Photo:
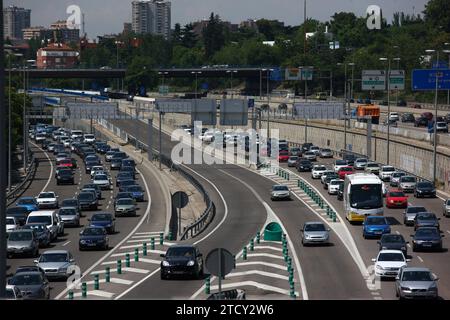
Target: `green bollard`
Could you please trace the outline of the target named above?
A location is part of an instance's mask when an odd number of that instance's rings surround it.
[[[82,285],[82,297],[85,298],[87,297],[87,286],[86,282],[83,282]]]
[[[297,187],[301,188],[301,184],[300,180],[297,180]]]
[[[326,211],[328,217],[330,217],[330,208],[331,207],[327,206]]]
[[[337,219],[336,214],[333,210],[333,222],[336,222]]]
[[[94,276],[94,290],[99,290],[100,286],[99,285],[99,275],[97,274],[95,275]]]
[[[251,239],[250,242],[250,251],[254,251],[254,239]]]
[[[147,244],[145,241],[143,244],[143,256],[147,256]]]
[[[127,268],[130,267],[130,255],[127,253],[126,255],[125,264]]]
[[[110,267],[106,267],[105,276],[105,282],[108,283],[110,282]]]
[[[117,274],[120,274],[118,275],[122,274],[122,264],[121,260],[117,260]]]
[[[174,240],[173,239],[172,236],[172,232],[170,231],[169,230],[168,239],[170,241]]]
[[[287,180],[290,181],[290,175],[291,174],[287,173]]]
[[[134,252],[134,261],[137,262],[139,261],[139,250],[137,247]]]
[[[164,239],[164,234],[162,233],[160,233],[160,240],[159,238],[160,245],[163,245]]]
[[[295,300],[296,296],[295,293],[294,282],[290,282],[290,297],[294,298]]]
[[[73,300],[74,296],[74,295],[73,291],[69,291],[68,294],[68,298],[69,300]]]
[[[210,294],[210,277],[208,276],[205,280],[205,294]]]
[[[260,233],[258,230],[256,237],[256,243],[259,244],[260,244]]]
[[[153,236],[151,239],[151,250],[155,250],[155,240]]]
[[[244,247],[243,250],[243,260],[247,260],[247,247]]]

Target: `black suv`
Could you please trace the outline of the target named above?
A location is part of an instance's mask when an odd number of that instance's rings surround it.
[[[190,245],[174,245],[169,248],[166,253],[161,255],[164,259],[161,263],[161,269],[160,273],[161,279],[167,279],[171,276],[180,275],[187,275],[193,277],[197,279],[203,277],[204,270],[203,257],[198,248],[194,246]]]
[[[413,114],[411,113],[406,113],[402,114],[401,118],[401,122],[406,123],[411,122],[409,123],[413,123],[415,122],[415,118]]]
[[[299,172],[307,172],[312,170],[312,164],[310,160],[300,160],[299,162],[298,160],[296,167]]]
[[[57,185],[64,184],[75,184],[74,179],[74,175],[71,169],[63,169],[63,170],[59,170],[56,176]]]
[[[428,126],[428,122],[429,120],[425,117],[420,117],[415,120],[414,125],[416,127],[426,127]]]

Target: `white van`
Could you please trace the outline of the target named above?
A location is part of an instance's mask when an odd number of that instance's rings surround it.
[[[52,240],[56,239],[60,235],[64,235],[64,224],[57,213],[57,211],[53,211],[34,211],[29,214],[27,219],[26,224],[35,223],[45,223],[49,231],[50,231]]]
[[[83,131],[79,130],[71,130],[71,139],[75,139],[81,137],[83,137]]]

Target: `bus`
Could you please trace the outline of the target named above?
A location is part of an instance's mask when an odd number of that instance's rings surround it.
[[[344,207],[347,220],[351,223],[356,222],[363,222],[366,215],[383,215],[383,200],[382,187],[383,183],[379,177],[373,174],[361,173],[358,173],[345,176],[344,189]]]

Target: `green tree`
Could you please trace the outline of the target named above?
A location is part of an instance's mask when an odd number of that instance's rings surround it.
[[[174,29],[171,35],[171,37],[173,45],[179,45],[182,41],[182,32],[181,27],[179,23],[176,23],[174,27]]]
[[[192,23],[191,23],[184,26],[182,32],[182,44],[184,47],[191,48],[195,47],[197,43],[197,38],[193,31],[194,27]]]
[[[430,0],[425,6],[424,14],[425,16],[425,21],[429,22],[432,26],[437,27],[442,27],[445,32],[450,32],[450,1],[446,0]]]
[[[222,24],[218,15],[215,16],[213,12],[212,12],[209,19],[207,26],[203,29],[202,34],[205,51],[205,55],[207,59],[211,58],[214,54],[216,52],[220,50],[224,44],[224,29]]]

